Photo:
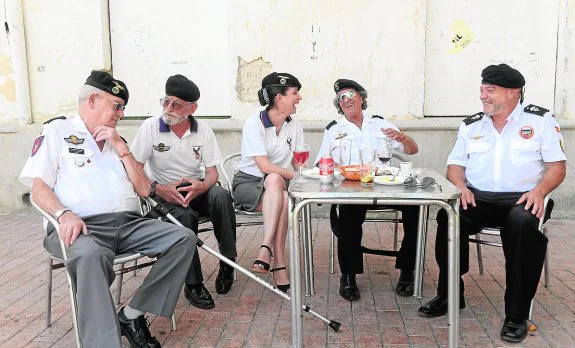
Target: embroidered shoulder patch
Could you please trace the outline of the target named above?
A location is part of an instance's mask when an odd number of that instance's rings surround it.
[[[537,115],[540,116],[544,116],[549,110],[545,108],[532,104],[530,104],[524,108],[524,112]]]
[[[480,120],[484,117],[484,113],[482,112],[480,112],[463,120],[463,122],[467,125],[469,125],[476,122]]]
[[[44,135],[40,135],[42,136],[37,137],[34,142],[33,144],[31,156],[34,156],[40,148],[44,139]]]

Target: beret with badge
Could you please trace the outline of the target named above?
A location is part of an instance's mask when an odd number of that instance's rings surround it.
[[[522,74],[517,70],[511,67],[506,64],[500,64],[498,65],[490,65],[483,69],[481,75],[483,84],[491,84],[499,86],[506,88],[522,88],[525,84],[525,80]]]
[[[261,84],[262,88],[258,92],[258,98],[261,106],[270,105],[270,98],[269,93],[276,93],[274,92],[270,92],[267,88],[274,87],[295,87],[301,90],[302,86],[298,79],[294,76],[288,73],[284,73],[272,72],[263,78]]]
[[[199,100],[200,96],[200,91],[198,87],[195,83],[184,76],[179,74],[168,77],[166,83],[165,90],[166,96],[174,96],[179,98],[188,102],[195,102]]]
[[[347,79],[338,79],[334,84],[334,89],[335,93],[337,93],[342,90],[351,88],[359,92],[364,92],[367,94],[366,90],[358,83],[355,81]]]
[[[112,75],[107,72],[103,71],[98,71],[94,70],[86,80],[85,84],[95,87],[103,91],[112,95],[120,98],[124,100],[124,105],[127,105],[129,97],[129,93],[127,87],[125,83],[112,77]]]

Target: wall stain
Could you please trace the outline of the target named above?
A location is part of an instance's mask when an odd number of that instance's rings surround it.
[[[272,64],[266,61],[261,57],[255,59],[249,62],[245,61],[242,57],[238,56],[238,68],[236,78],[236,88],[237,96],[240,102],[251,103],[258,103],[258,98],[257,93],[260,88],[262,79],[272,71]]]

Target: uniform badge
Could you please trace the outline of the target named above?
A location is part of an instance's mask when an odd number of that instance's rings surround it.
[[[153,149],[159,152],[162,152],[169,151],[171,147],[166,145],[162,143],[157,144],[159,145],[153,145]]]
[[[534,135],[534,131],[533,127],[529,126],[522,126],[519,132],[520,137],[524,139],[529,139],[533,137]]]
[[[79,167],[83,167],[85,164],[84,160],[78,159],[77,158],[74,162],[75,166]]]
[[[111,89],[114,94],[117,94],[121,91],[119,90],[124,90],[124,86],[123,88],[118,82],[115,81],[111,81],[116,85]]]
[[[339,89],[339,82],[336,82],[334,85],[335,92],[336,91],[340,90]]]
[[[473,140],[478,140],[484,137],[484,135],[475,135],[473,136],[472,137]]]
[[[69,153],[78,154],[85,154],[84,149],[78,148],[69,148]]]
[[[71,135],[67,138],[64,138],[65,141],[72,144],[77,145],[79,144],[83,144],[84,140],[84,138],[80,138],[75,135]]]
[[[201,146],[193,146],[192,150],[193,150],[195,157],[196,160],[200,160],[201,158]]]
[[[290,137],[289,136],[286,140],[287,145],[288,143],[289,150],[292,150],[292,138]]]
[[[335,140],[340,140],[346,137],[347,135],[347,133],[338,133],[338,134],[335,138]]]
[[[556,126],[554,127],[556,131],[556,132],[560,133],[560,126]]]
[[[290,78],[286,76],[284,76],[278,75],[279,79],[280,78],[279,82],[281,85],[285,85],[286,84],[288,79]]]
[[[34,156],[40,148],[44,138],[44,135],[43,135],[36,138],[33,144],[31,156]]]

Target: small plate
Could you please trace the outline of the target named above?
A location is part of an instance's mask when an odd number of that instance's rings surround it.
[[[384,185],[403,185],[406,178],[407,177],[401,176],[384,175],[382,176],[376,176],[374,179],[374,183]]]
[[[317,167],[313,167],[315,168],[304,170],[303,169],[302,174],[306,177],[314,179],[320,179],[319,168]],[[334,175],[338,175],[339,174],[339,170],[335,169],[334,170]]]

